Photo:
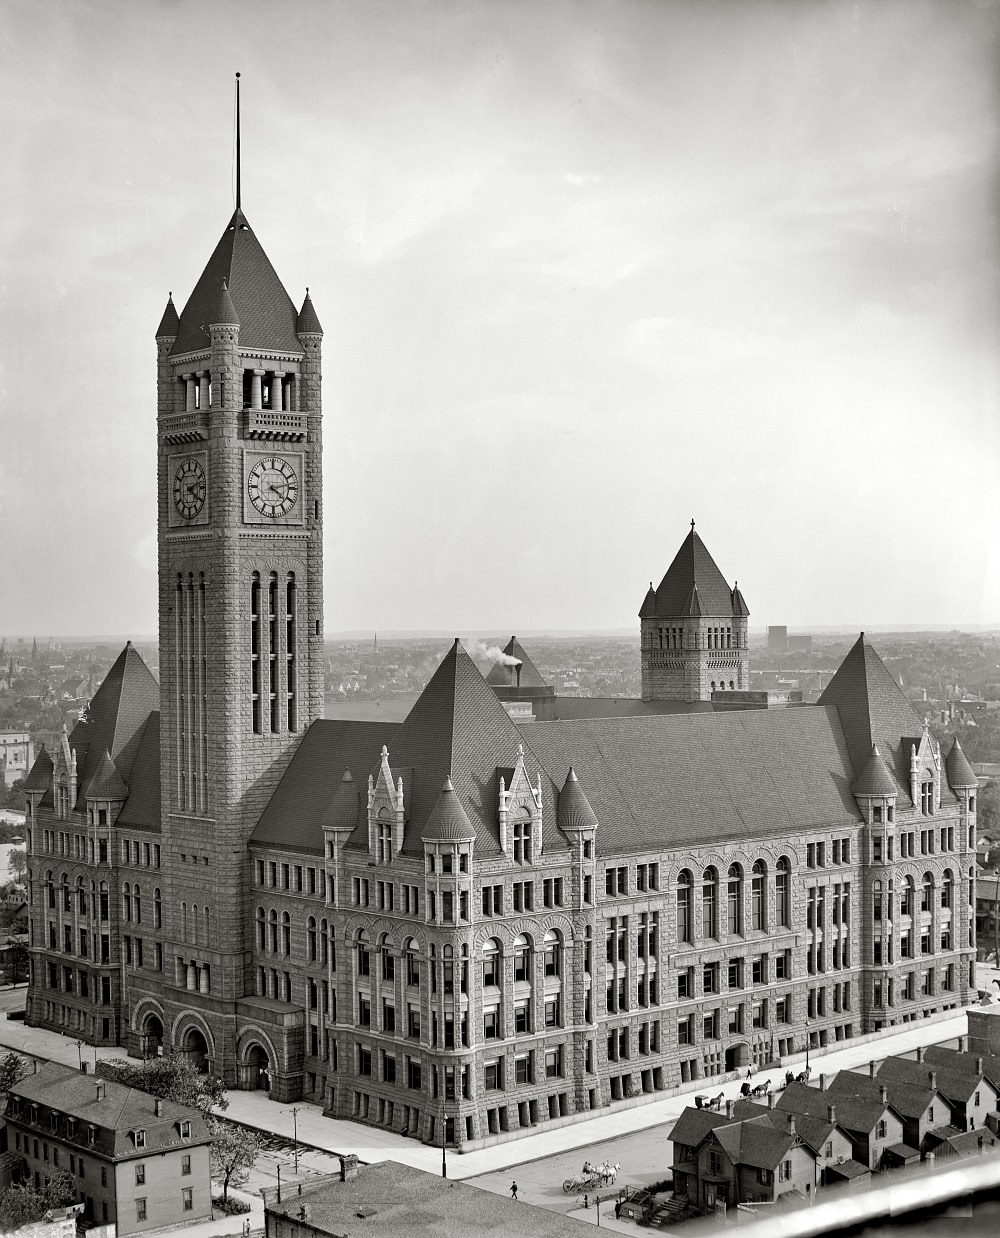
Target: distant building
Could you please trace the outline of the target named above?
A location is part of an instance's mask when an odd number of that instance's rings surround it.
[[[781,626],[769,625],[767,629],[767,645],[769,653],[784,653],[788,648],[788,631],[787,626]]]
[[[11,787],[16,780],[25,778],[33,763],[35,756],[33,743],[30,733],[26,731],[0,731],[0,768],[6,786]]]
[[[58,1064],[50,1063],[10,1088],[5,1111],[8,1148],[24,1160],[23,1179],[38,1189],[54,1170],[67,1171],[74,1181],[78,1200],[85,1205],[82,1218],[86,1225],[113,1225],[118,1236],[211,1219],[210,1136],[201,1112]]]

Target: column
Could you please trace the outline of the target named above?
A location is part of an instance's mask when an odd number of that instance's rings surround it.
[[[286,372],[274,370],[273,375],[273,382],[271,390],[271,409],[277,411],[281,411],[285,409],[284,396],[284,387],[283,382]]]
[[[210,968],[208,964],[204,964],[199,970],[199,992],[207,995],[210,991]]]
[[[201,370],[196,372],[196,376],[198,380],[198,408],[205,411],[209,406],[210,402],[210,371],[206,370]]]
[[[185,412],[191,412],[196,411],[196,388],[195,375],[191,373],[182,374],[186,389],[186,405]]]
[[[197,966],[192,962],[188,962],[186,965],[187,970],[186,983],[187,990],[192,991],[197,991],[198,987],[197,976]]]
[[[267,371],[260,369],[253,369],[252,373],[251,396],[250,407],[254,410],[260,410],[262,407],[262,390],[261,381]]]
[[[294,371],[288,374],[288,384],[286,400],[286,406],[289,411],[293,410],[297,411],[299,406],[298,389],[299,375]]]

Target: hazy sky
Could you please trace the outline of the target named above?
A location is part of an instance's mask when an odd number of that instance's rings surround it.
[[[1000,13],[996,0],[828,1],[310,0],[2,1],[0,284],[0,635],[156,632],[155,330],[170,289],[181,308],[232,213],[233,72],[243,72],[243,207],[295,303],[309,284],[324,330],[326,632],[357,628],[525,629],[633,626],[649,580],[659,581],[694,518],[724,575],[745,593],[754,626],[1000,623],[1000,281],[998,56]]]

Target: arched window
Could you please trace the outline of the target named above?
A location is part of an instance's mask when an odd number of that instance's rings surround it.
[[[787,857],[783,856],[778,859],[776,866],[775,887],[775,922],[778,927],[790,927],[790,864]]]
[[[290,953],[291,946],[290,935],[290,913],[286,911],[282,913],[281,926],[282,953],[287,957]]]
[[[193,903],[192,911],[193,944],[199,945],[199,906]]]
[[[310,962],[315,962],[317,958],[317,934],[315,917],[309,916],[307,922],[307,960]]]
[[[395,979],[395,957],[392,951],[392,941],[387,933],[383,933],[379,939],[380,975],[382,980],[391,981]],[[446,946],[446,953],[450,956],[451,948]],[[451,992],[451,989],[446,989],[446,992]]]
[[[501,980],[501,944],[496,938],[490,938],[483,945],[483,987],[499,987]]]
[[[685,869],[680,872],[677,881],[677,937],[679,942],[688,943],[692,942],[692,904],[693,876],[689,870]]]
[[[210,945],[212,940],[211,936],[210,915],[210,909],[206,905],[203,910],[204,932],[204,940],[206,945]]]
[[[925,872],[922,878],[921,901],[921,911],[932,911],[933,899],[934,882],[933,875],[929,872]]]
[[[100,917],[101,921],[108,921],[110,912],[110,891],[109,884],[105,881],[101,881],[99,889],[99,903]]]
[[[86,917],[88,906],[85,885],[82,877],[78,877],[76,885],[77,905],[79,914]]]
[[[269,949],[276,953],[278,949],[278,919],[276,910],[272,908],[269,912],[268,917],[269,939]]]
[[[711,866],[704,871],[702,881],[702,937],[718,938],[718,871]]]
[[[154,898],[154,928],[159,929],[162,925],[162,902],[160,889],[156,887],[153,892]]]
[[[62,899],[62,907],[65,912],[71,912],[71,898],[69,881],[67,873],[63,873],[61,877]]]
[[[256,915],[257,930],[258,948],[262,950],[266,949],[266,917],[264,907],[258,907]]]
[[[45,883],[47,891],[47,905],[49,909],[56,909],[56,896],[52,870],[46,870]]]
[[[741,865],[734,864],[729,867],[727,878],[727,933],[732,934],[743,934],[743,871]]]
[[[515,938],[513,945],[514,967],[514,982],[521,982],[530,981],[532,977],[530,956],[531,948],[529,938],[523,934]]]
[[[951,869],[946,869],[943,874],[942,880],[940,904],[942,908],[951,909],[953,904],[953,875]]]
[[[321,963],[325,966],[330,965],[335,969],[336,963],[334,931],[332,927],[328,927],[328,921],[324,918],[321,922],[320,928],[321,936]]]
[[[133,890],[134,912],[134,918],[137,923],[141,923],[142,919],[141,912],[141,889],[137,883]]]
[[[356,948],[357,976],[370,976],[371,968],[370,946],[364,929],[358,931],[355,941]]]
[[[182,940],[186,942],[188,934],[188,911],[186,901],[182,901],[181,907],[182,917]]]
[[[546,977],[557,977],[561,975],[562,967],[562,939],[560,933],[555,929],[547,931],[544,938],[544,973]]]
[[[404,944],[403,955],[407,972],[405,978],[407,986],[416,987],[420,985],[420,962],[419,945],[414,938],[408,938]]]
[[[127,881],[123,887],[123,909],[122,913],[124,922],[130,921],[132,917],[132,910],[131,889],[130,885]]]
[[[751,930],[756,931],[763,931],[767,929],[766,918],[766,899],[765,895],[767,870],[764,861],[758,860],[752,866],[751,891]]]
[[[913,918],[915,907],[915,884],[912,876],[905,876],[900,883],[900,916]]]

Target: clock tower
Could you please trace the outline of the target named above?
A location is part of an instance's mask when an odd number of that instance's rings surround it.
[[[297,312],[239,205],[179,317],[170,298],[157,332],[159,621],[161,701],[161,819],[164,856],[162,983],[136,995],[132,1026],[139,1026],[142,1004],[162,1022],[165,1045],[232,1081],[240,1001],[249,990],[246,893],[249,882],[247,840],[305,728],[322,713],[322,614],[321,326],[308,294]]]

